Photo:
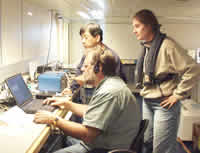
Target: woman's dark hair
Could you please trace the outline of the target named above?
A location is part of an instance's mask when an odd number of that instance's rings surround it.
[[[150,25],[152,29],[153,32],[155,32],[159,30],[160,30],[161,25],[159,24],[157,19],[153,12],[151,10],[145,9],[143,9],[139,11],[133,16],[133,20],[134,18],[138,20],[142,23],[146,25]]]
[[[103,38],[103,32],[99,24],[94,23],[90,23],[88,24],[87,24],[82,27],[81,28],[79,34],[81,35],[85,33],[85,31],[87,31],[88,30],[90,34],[94,37],[96,37],[98,34],[100,37],[100,42],[102,42]]]

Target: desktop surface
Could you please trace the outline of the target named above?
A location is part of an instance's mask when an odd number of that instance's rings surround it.
[[[22,111],[18,106],[15,106],[2,114],[0,114],[0,137],[1,151],[5,153],[15,153],[13,152],[20,153],[38,153],[43,146],[46,142],[51,133],[51,131],[50,127],[44,124],[37,124],[33,122],[34,115],[32,114],[27,114]],[[67,110],[56,110],[55,112],[58,116],[63,117],[65,117],[68,112]]]

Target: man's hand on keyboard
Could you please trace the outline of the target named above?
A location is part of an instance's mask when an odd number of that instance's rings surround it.
[[[35,114],[34,118],[34,122],[36,123],[43,124],[49,124],[49,125],[53,123],[53,122],[56,118],[56,115],[50,112],[46,111],[39,111]]]
[[[43,101],[44,104],[48,104],[53,106],[57,106],[61,108],[62,109],[66,108],[67,110],[71,102],[71,97],[67,96],[68,97],[64,96],[66,97],[56,97],[48,98]]]

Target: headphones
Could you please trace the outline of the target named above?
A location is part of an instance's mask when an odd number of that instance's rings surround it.
[[[98,73],[100,70],[99,66],[100,64],[99,60],[95,65],[94,68],[94,73]]]

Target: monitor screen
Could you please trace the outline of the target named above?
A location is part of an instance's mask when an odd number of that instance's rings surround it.
[[[11,93],[13,96],[15,100],[18,105],[21,105],[30,99],[32,99],[32,95],[30,91],[24,81],[21,75],[22,74],[18,74],[12,77],[7,79],[6,82],[7,85],[11,92]]]

